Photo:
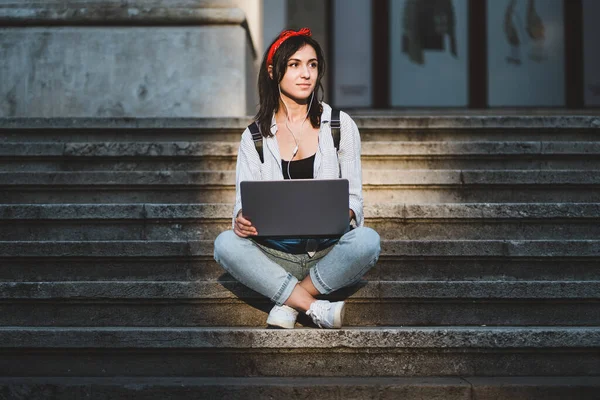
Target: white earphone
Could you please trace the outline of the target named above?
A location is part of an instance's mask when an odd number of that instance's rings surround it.
[[[290,177],[290,172],[289,170],[291,162],[298,152],[299,150],[299,144],[295,134],[290,128],[288,124],[289,118],[289,111],[287,106],[281,94],[281,88],[278,83],[279,94],[280,92],[280,98],[286,110],[286,119],[285,124],[290,133],[291,133],[295,143],[295,147],[294,147],[292,156],[288,162],[287,169],[288,177]],[[302,129],[305,122],[309,115],[312,104],[314,97],[314,92],[313,90],[311,97],[308,108],[307,113],[301,125],[300,130],[301,135],[302,133]]]

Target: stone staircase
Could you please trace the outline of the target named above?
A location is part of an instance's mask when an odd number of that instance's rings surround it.
[[[346,327],[339,331],[317,330],[303,317],[294,331],[264,329],[270,302],[231,279],[212,259],[212,242],[218,233],[230,227],[236,150],[246,119],[0,120],[0,399],[186,399],[190,398],[475,399],[600,399],[600,118],[593,116],[370,116],[356,117],[363,140],[363,165],[366,223],[381,233],[382,257],[365,281],[334,296],[347,299]]]

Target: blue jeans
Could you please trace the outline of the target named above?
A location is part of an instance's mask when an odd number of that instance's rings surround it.
[[[218,236],[214,244],[214,259],[239,282],[270,299],[278,305],[284,304],[299,281],[310,274],[313,285],[323,295],[355,283],[377,262],[380,252],[380,237],[372,228],[358,227],[344,234],[335,245],[317,252],[311,258],[306,254],[289,254],[257,244],[250,239],[238,237],[232,230],[225,231]]]

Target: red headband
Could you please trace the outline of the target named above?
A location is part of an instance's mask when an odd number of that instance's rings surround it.
[[[278,38],[273,44],[270,48],[268,53],[267,60],[267,66],[272,65],[274,55],[277,50],[284,41],[291,37],[298,36],[311,36],[311,31],[307,28],[303,28],[297,31],[288,30],[281,32]]]

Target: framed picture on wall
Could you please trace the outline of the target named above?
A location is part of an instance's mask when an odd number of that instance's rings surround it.
[[[468,0],[392,0],[390,4],[389,17],[390,35],[389,39],[390,67],[390,102],[392,107],[463,107],[468,105],[468,60],[469,56],[468,39]]]
[[[490,107],[515,106],[533,107],[538,106],[565,106],[565,45],[563,0],[487,0],[488,74],[488,103]]]

